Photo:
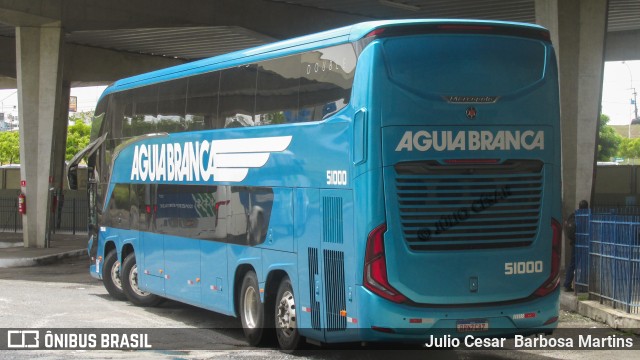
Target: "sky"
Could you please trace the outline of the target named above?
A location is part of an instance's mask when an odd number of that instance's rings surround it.
[[[602,101],[602,112],[610,117],[610,125],[628,125],[633,118],[634,108],[631,102],[633,90],[630,88],[635,87],[640,93],[640,61],[630,61],[626,62],[606,62],[604,70]],[[78,111],[85,111],[94,110],[98,99],[106,86],[99,87],[93,87],[71,88],[71,96],[78,96]],[[17,93],[15,89],[8,89],[6,90],[0,90],[1,112],[9,113],[17,115]]]
[[[634,117],[634,107],[631,101],[633,97],[631,88],[635,87],[638,92],[640,92],[640,61],[629,61],[627,62],[606,62],[604,72],[602,102],[602,113],[608,115],[611,119],[609,124],[614,125],[627,125]],[[637,97],[640,101],[640,96]]]
[[[99,86],[95,87],[86,87],[72,88],[70,96],[77,96],[77,107],[78,112],[89,111],[94,110],[97,102],[100,96],[106,87],[107,86]],[[18,115],[17,104],[18,104],[17,93],[16,89],[5,89],[0,91],[0,107],[4,108],[0,112],[4,112],[8,114]]]

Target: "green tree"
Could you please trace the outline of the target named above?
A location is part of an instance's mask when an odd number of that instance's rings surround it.
[[[90,138],[91,126],[84,123],[84,119],[91,115],[88,113],[78,113],[69,119],[75,123],[68,127],[67,141],[65,159],[69,160],[79,151],[83,149],[88,145]],[[19,133],[15,131],[0,132],[0,165],[9,164],[16,164],[20,163],[19,142]]]
[[[15,164],[20,162],[19,145],[19,133],[16,131],[6,131],[4,132],[0,132],[0,165],[9,164]]]
[[[626,138],[622,138],[622,140],[619,147],[618,154],[623,157],[627,159],[635,159],[640,158],[640,138],[631,138],[633,139]]]
[[[610,119],[606,114],[601,114],[599,121],[598,148],[598,152],[597,159],[600,161],[608,161],[618,153],[618,149],[622,141],[622,137],[616,133],[614,129],[607,125]]]
[[[67,141],[65,159],[69,160],[78,152],[83,149],[89,144],[90,138],[91,126],[84,123],[84,121],[80,118],[76,118],[73,125],[70,125],[68,128]]]

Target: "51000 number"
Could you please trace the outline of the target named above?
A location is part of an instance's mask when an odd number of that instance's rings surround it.
[[[335,170],[327,170],[326,175],[327,173],[327,185],[347,185],[347,171]]]
[[[511,262],[505,263],[504,271],[505,275],[525,274],[534,273],[539,273],[543,272],[543,261],[527,261],[525,262]]]

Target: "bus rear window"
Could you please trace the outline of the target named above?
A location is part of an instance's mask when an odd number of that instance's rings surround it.
[[[542,79],[545,67],[545,47],[542,42],[530,39],[500,36],[472,35],[427,35],[391,38],[384,41],[384,50],[387,64],[392,80],[401,86],[423,95],[502,96],[524,88]]]

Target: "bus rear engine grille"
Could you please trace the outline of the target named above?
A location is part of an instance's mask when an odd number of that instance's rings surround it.
[[[401,223],[405,240],[411,249],[417,251],[509,248],[529,246],[535,238],[538,231],[543,191],[543,162],[536,160],[508,160],[497,164],[441,165],[438,161],[403,162],[395,165],[396,177],[396,189],[398,197]]]

